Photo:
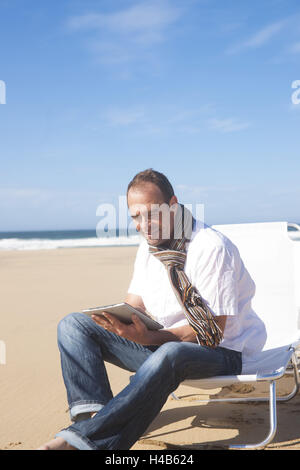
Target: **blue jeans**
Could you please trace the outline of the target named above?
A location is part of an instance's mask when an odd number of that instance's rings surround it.
[[[171,393],[186,379],[197,379],[220,375],[231,375],[240,374],[242,366],[241,353],[220,347],[214,348],[203,347],[191,342],[167,342],[160,346],[144,346],[127,340],[113,333],[106,331],[87,316],[80,313],[73,313],[62,319],[58,326],[58,343],[61,355],[62,372],[66,388],[71,418],[75,423],[57,434],[74,447],[81,450],[117,449],[122,450],[129,449],[142,435],[161,409]],[[114,364],[122,368],[136,373],[132,376],[128,385],[114,397],[111,390],[104,361]],[[76,420],[86,412],[97,412],[92,419]]]

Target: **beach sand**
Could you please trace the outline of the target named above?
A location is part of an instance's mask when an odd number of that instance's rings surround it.
[[[137,247],[104,247],[96,248],[63,249],[44,251],[0,251],[0,283],[1,287],[0,306],[0,342],[6,349],[6,364],[0,364],[0,449],[20,450],[36,448],[53,437],[60,430],[70,425],[66,394],[61,374],[59,354],[56,339],[57,322],[67,314],[94,306],[118,302],[124,299],[131,276]],[[233,443],[257,442],[266,436],[269,424],[268,403],[240,404],[195,404],[195,398],[208,398],[207,391],[194,389],[181,385],[176,393],[184,399],[180,403],[170,397],[159,414],[139,441],[133,445],[132,450],[179,449],[197,449],[218,448]],[[298,394],[292,401],[278,404],[278,431],[269,449],[300,449],[300,395]],[[268,390],[266,384],[255,389],[250,387],[237,389],[224,388],[209,391],[210,396],[252,396],[259,392],[266,396]],[[114,395],[128,383],[130,373],[108,365],[108,371]],[[278,395],[285,393],[292,389],[292,377],[286,376],[278,382]]]

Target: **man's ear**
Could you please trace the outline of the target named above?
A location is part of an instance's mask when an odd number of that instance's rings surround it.
[[[173,195],[170,200],[169,203],[170,208],[172,205],[179,203],[178,202],[178,200],[176,196],[174,195]]]

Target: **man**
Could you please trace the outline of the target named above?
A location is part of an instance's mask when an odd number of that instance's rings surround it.
[[[255,285],[244,266],[237,249],[224,235],[196,221],[190,216],[186,234],[185,219],[170,182],[162,173],[149,169],[137,174],[128,186],[127,197],[130,214],[143,238],[137,253],[133,276],[125,301],[143,312],[147,311],[165,327],[161,330],[150,331],[138,317],[133,316],[131,324],[127,325],[117,320],[113,315],[105,314],[105,318],[95,317],[91,318],[80,313],[70,314],[61,321],[58,328],[58,341],[61,354],[62,371],[66,387],[71,417],[75,423],[58,433],[56,438],[40,449],[80,449],[84,450],[113,449],[128,449],[136,442],[159,412],[169,396],[182,381],[220,375],[232,375],[242,373],[242,352],[248,353],[257,348],[254,337],[259,336],[261,324],[251,309],[251,300],[255,291]],[[135,373],[126,387],[113,398],[104,362],[109,362]],[[168,208],[164,218],[160,207]],[[181,230],[177,230],[179,221],[184,221]]]

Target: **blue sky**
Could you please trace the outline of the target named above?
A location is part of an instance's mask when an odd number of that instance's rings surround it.
[[[6,83],[6,104],[0,104],[0,231],[11,230],[93,228],[97,225],[96,208],[100,203],[116,203],[119,195],[124,195],[129,181],[138,171],[151,167],[163,172],[169,177],[180,200],[185,203],[204,203],[205,221],[210,224],[284,220],[300,222],[300,141],[300,106],[292,103],[292,82],[300,79],[300,6],[298,0],[138,0],[20,0],[0,0],[0,79]]]

